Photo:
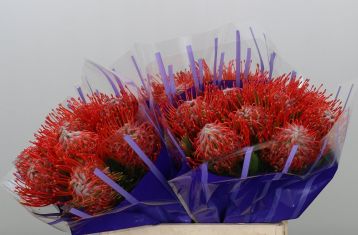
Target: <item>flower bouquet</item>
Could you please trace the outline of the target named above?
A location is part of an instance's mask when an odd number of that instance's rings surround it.
[[[353,90],[353,85],[346,87],[338,86],[335,94],[298,75],[273,50],[265,35],[257,36],[251,28],[238,31],[235,27],[228,26],[206,33],[150,45],[137,45],[109,69],[92,62],[86,62],[81,86],[77,88],[79,98],[71,98],[50,113],[29,147],[16,158],[14,171],[4,184],[32,214],[50,224],[63,229],[67,226],[73,234],[86,234],[163,223],[274,223],[299,217],[335,175],[349,120],[349,99]],[[340,100],[344,91],[347,98]]]
[[[154,126],[145,104],[141,103],[115,73],[103,67],[92,62],[86,62],[85,67],[85,73],[87,77],[84,82],[91,91],[90,94],[85,95],[84,86],[76,88],[80,97],[68,99],[65,103],[60,105],[47,116],[45,122],[35,136],[35,140],[16,159],[14,172],[11,179],[5,182],[6,187],[14,192],[20,203],[26,207],[35,216],[51,225],[66,231],[68,229],[74,234],[86,234],[119,229],[150,224],[167,223],[180,223],[191,222],[189,218],[166,181],[177,175],[178,168],[169,155],[160,133],[159,126]],[[101,86],[104,91],[106,86],[96,84],[96,80],[106,79],[112,90],[113,94],[99,90]],[[87,82],[93,77],[92,83]]]

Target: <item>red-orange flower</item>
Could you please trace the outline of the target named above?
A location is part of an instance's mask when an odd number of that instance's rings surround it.
[[[72,165],[72,169],[68,184],[68,191],[72,198],[66,205],[78,209],[82,210],[91,215],[102,213],[114,207],[117,202],[118,202],[119,196],[114,190],[94,174],[94,170],[97,168],[101,170],[114,181],[120,182],[124,176],[120,173],[111,173],[103,161],[99,159],[96,155],[82,155],[75,160],[67,159],[68,164]]]

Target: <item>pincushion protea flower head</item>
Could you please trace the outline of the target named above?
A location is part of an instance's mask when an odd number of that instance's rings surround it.
[[[93,154],[97,152],[97,144],[99,140],[99,138],[97,134],[93,132],[85,131],[67,131],[65,127],[62,127],[60,135],[58,141],[58,145],[54,147],[56,147],[58,151],[63,151],[64,153],[62,154],[71,155],[76,155],[76,153],[87,154]],[[60,154],[62,153],[57,153]]]
[[[75,160],[67,159],[66,164],[73,165],[68,185],[69,195],[73,198],[65,204],[68,206],[78,208],[90,214],[96,214],[104,212],[114,207],[119,199],[118,193],[100,179],[93,173],[96,168],[100,169],[109,177],[116,182],[120,182],[124,176],[120,173],[112,173],[102,160],[95,155],[82,155]]]
[[[233,130],[226,126],[222,123],[209,123],[204,126],[195,139],[194,145],[196,150],[195,149],[194,157],[196,162],[201,162],[212,161],[214,167],[217,172],[229,172],[233,170],[236,166],[237,162],[242,159],[232,158],[223,160],[219,160],[219,158],[222,158],[227,155],[232,153],[240,147],[240,137]]]
[[[117,204],[120,198],[114,190],[95,175],[93,171],[97,168],[103,171],[108,177],[122,185],[122,187],[128,190],[132,189],[137,180],[141,178],[147,169],[140,159],[123,139],[124,134],[130,135],[152,160],[156,159],[159,152],[161,143],[152,126],[140,117],[137,100],[131,93],[123,91],[117,96],[111,96],[100,93],[89,95],[86,100],[73,98],[69,100],[66,106],[61,105],[47,116],[45,123],[35,136],[33,145],[20,154],[16,162],[16,190],[25,206],[45,206],[53,204],[62,208],[66,214],[72,206],[89,214],[97,214],[108,210]],[[111,158],[115,161],[108,162]]]
[[[300,171],[307,168],[309,166],[314,163],[318,155],[320,147],[320,142],[316,140],[314,133],[305,127],[301,125],[297,124],[289,124],[284,127],[279,129],[273,136],[273,144],[271,148],[263,155],[263,159],[269,163],[273,167],[277,170],[282,170],[285,164],[291,150],[294,145],[298,145],[298,149],[296,154],[291,164],[290,169],[295,172],[296,171]]]
[[[44,153],[34,145],[24,150],[18,157],[15,162],[15,164],[17,171],[15,174],[16,178],[16,187],[15,192],[20,196],[22,204],[30,206],[39,207],[57,203],[59,200],[61,195],[59,193],[66,184],[66,180],[67,176],[54,167],[60,162],[54,154],[48,152]]]
[[[233,128],[244,137],[247,137],[244,141],[245,146],[249,146],[251,142],[257,142],[257,141],[261,142],[266,138],[265,127],[268,123],[270,118],[269,116],[263,108],[259,106],[249,105],[243,105],[241,108],[229,114]]]
[[[152,126],[147,122],[137,122],[135,123],[127,123],[120,127],[112,126],[108,128],[102,130],[103,140],[101,144],[101,150],[102,154],[108,158],[113,159],[122,165],[129,165],[133,168],[146,168],[142,161],[128,144],[123,138],[124,135],[129,135],[152,161],[155,161],[159,152],[160,148],[160,139],[156,134],[153,126]]]

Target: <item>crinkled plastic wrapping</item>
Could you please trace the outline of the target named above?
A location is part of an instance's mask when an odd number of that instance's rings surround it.
[[[324,86],[330,88],[329,92],[341,99],[345,110],[328,134],[322,139],[320,155],[316,163],[307,170],[298,174],[291,173],[289,159],[286,163],[284,170],[280,172],[257,175],[247,173],[237,177],[220,176],[208,170],[214,162],[208,162],[193,170],[184,163],[179,176],[169,181],[171,186],[189,215],[194,222],[205,223],[269,223],[298,218],[331,180],[336,172],[346,133],[349,120],[350,106],[349,99],[353,94],[353,84],[342,85],[332,81]],[[221,58],[226,61],[235,60],[237,51],[237,37],[236,30],[240,29],[240,45],[241,63],[252,60],[251,64],[241,66],[250,71],[255,71],[256,67],[254,65],[258,64],[263,71],[268,71],[271,77],[285,73],[298,77],[298,72],[293,70],[286,61],[282,59],[266,36],[256,28],[252,28],[248,26],[238,27],[234,25],[228,25],[209,32],[167,41],[151,45],[138,44],[131,52],[119,59],[113,68],[123,73],[123,77],[128,78],[137,76],[137,85],[143,87],[148,90],[150,75],[166,76],[172,66],[173,73],[184,70],[191,71],[190,50],[193,51],[194,60],[205,59],[212,71],[218,72]],[[268,147],[271,143],[266,143],[255,146],[249,147],[232,154],[243,155],[250,149],[252,154]],[[184,155],[177,142],[177,152]],[[233,83],[227,83],[225,87],[232,87]],[[296,150],[292,150],[291,162]],[[168,137],[171,141],[176,142],[176,140]],[[161,60],[164,68],[160,68]]]
[[[123,189],[118,189],[109,181],[102,176],[102,180],[106,182],[122,196],[123,200],[112,210],[103,214],[92,216],[75,208],[69,212],[73,214],[64,214],[62,210],[58,206],[54,205],[43,207],[33,207],[23,206],[37,218],[58,229],[64,231],[69,231],[73,234],[86,234],[123,229],[133,227],[147,225],[152,225],[162,223],[187,223],[191,221],[190,218],[168,184],[168,180],[177,176],[179,169],[176,163],[168,152],[164,142],[162,142],[162,148],[156,161],[152,162],[142,154],[141,158],[147,166],[149,170],[130,192],[127,192]],[[120,88],[126,86],[115,73],[93,62],[89,61],[85,63],[84,68],[81,86],[76,87],[78,94],[81,99],[86,100],[88,94],[99,92],[116,95],[120,93]],[[15,167],[5,178],[3,183],[6,189],[11,192],[18,201],[22,201],[15,192],[15,181],[14,174],[16,170]],[[148,112],[145,107],[141,107],[142,117],[155,125]],[[159,126],[154,126],[161,136]],[[131,146],[138,151],[141,151],[138,146]]]

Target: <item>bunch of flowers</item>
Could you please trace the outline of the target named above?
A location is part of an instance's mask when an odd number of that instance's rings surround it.
[[[31,146],[24,150],[18,157],[15,163],[16,167],[15,179],[16,185],[15,191],[20,197],[22,204],[33,207],[41,207],[49,205],[57,205],[64,214],[68,213],[71,208],[75,208],[91,215],[95,215],[110,210],[122,200],[120,195],[94,174],[94,169],[99,169],[111,179],[119,184],[126,190],[131,190],[147,170],[145,165],[123,138],[124,135],[129,135],[151,160],[155,161],[159,153],[160,147],[160,140],[151,125],[140,117],[138,108],[139,104],[135,96],[129,92],[124,91],[118,96],[108,95],[101,93],[90,95],[87,100],[73,98],[67,101],[66,106],[61,105],[48,115],[42,127],[36,134]]]
[[[161,108],[166,124],[175,136],[183,149],[191,166],[195,167],[205,162],[211,163],[211,169],[216,173],[228,175],[239,175],[243,160],[243,154],[234,154],[246,147],[266,143],[271,143],[266,148],[255,153],[255,158],[259,163],[256,171],[274,172],[282,170],[291,150],[294,145],[298,145],[298,149],[290,168],[294,173],[301,173],[307,170],[315,161],[319,154],[323,138],[329,131],[342,112],[341,102],[325,92],[322,86],[316,87],[309,84],[309,80],[298,78],[292,74],[283,74],[272,78],[269,71],[261,72],[259,64],[254,72],[240,72],[240,85],[236,83],[236,70],[234,65],[235,61],[230,61],[227,66],[223,65],[219,78],[212,72],[203,60],[200,65],[196,62],[195,71],[182,71],[175,73],[172,79],[176,90],[168,95],[165,91],[165,81],[163,85],[158,79],[153,78],[152,88],[153,96]],[[193,72],[200,78],[199,87],[195,87],[195,78]],[[242,67],[240,71],[245,71]]]
[[[338,166],[338,159],[345,137],[349,115],[345,110],[353,85],[350,89],[344,105],[335,97],[320,86],[311,85],[309,80],[297,76],[295,72],[282,73],[273,66],[276,53],[270,51],[264,39],[268,57],[268,65],[263,61],[256,38],[251,28],[252,39],[241,40],[240,31],[236,31],[236,44],[224,43],[222,51],[236,47],[236,58],[225,63],[223,51],[217,67],[218,37],[214,41],[214,68],[203,58],[196,61],[191,46],[187,46],[190,69],[174,70],[174,66],[181,66],[181,48],[177,55],[172,49],[164,62],[174,62],[166,67],[159,51],[155,56],[159,73],[153,72],[153,61],[145,61],[153,55],[145,55],[146,50],[138,51],[146,71],[146,77],[133,55],[121,58],[118,65],[108,70],[92,62],[86,63],[83,84],[78,89],[80,98],[70,98],[64,105],[60,105],[49,114],[29,147],[18,156],[15,162],[16,171],[7,184],[18,196],[23,205],[38,208],[40,213],[34,213],[37,217],[49,219],[51,225],[59,226],[64,220],[73,234],[86,234],[160,223],[220,223],[273,223],[298,217],[309,205],[334,176]],[[142,90],[132,81],[123,84],[120,77],[133,78],[138,75],[142,84]],[[246,61],[241,59],[241,46],[247,47]],[[95,89],[106,90],[110,85],[115,95],[102,93]],[[202,48],[197,53],[206,56],[212,48]],[[47,205],[55,205],[56,213],[47,213]],[[251,58],[251,49],[254,45],[258,53]],[[127,87],[135,87],[135,96]],[[201,36],[192,42],[206,40]],[[118,74],[123,66],[126,74]],[[133,68],[128,68],[129,63],[133,63]],[[86,97],[82,91],[87,91]]]

